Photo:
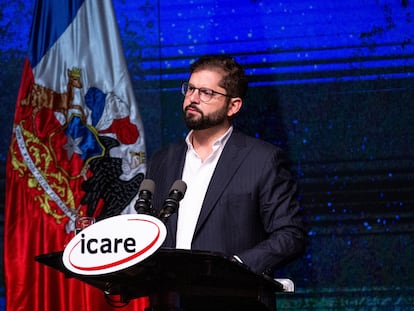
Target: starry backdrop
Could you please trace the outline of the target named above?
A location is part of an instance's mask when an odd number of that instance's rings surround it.
[[[247,133],[281,146],[289,152],[293,171],[300,181],[300,196],[309,237],[309,244],[305,256],[278,272],[279,277],[291,277],[296,283],[295,295],[279,295],[277,305],[284,310],[414,310],[414,20],[414,3],[410,0],[361,0],[338,1],[306,0],[299,1],[245,0],[214,0],[136,1],[114,0],[114,7],[135,92],[144,124],[149,156],[159,148],[185,136],[186,130],[181,115],[180,83],[188,78],[188,65],[200,55],[207,53],[231,53],[245,66],[250,82],[250,89],[242,113],[236,120],[236,126]],[[5,166],[16,100],[28,41],[34,0],[0,1],[0,61],[1,65],[0,124],[0,223],[3,228],[5,177]],[[4,278],[0,275],[0,297],[4,295]],[[3,296],[0,309],[5,307]]]

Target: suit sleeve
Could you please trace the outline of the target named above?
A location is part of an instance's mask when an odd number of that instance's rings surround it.
[[[240,257],[242,261],[254,271],[260,273],[271,273],[272,270],[283,265],[299,256],[304,252],[305,244],[305,234],[300,214],[300,207],[297,198],[297,184],[287,168],[287,163],[286,156],[278,148],[264,162],[262,169],[263,171],[258,182],[258,200],[260,207],[260,215],[264,228],[267,233],[268,237],[257,245],[236,255]]]

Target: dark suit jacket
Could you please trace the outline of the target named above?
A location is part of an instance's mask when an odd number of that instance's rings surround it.
[[[237,132],[233,132],[223,150],[207,190],[192,242],[192,249],[219,252],[228,256],[236,255],[255,272],[269,272],[273,269],[298,256],[303,251],[305,236],[299,214],[299,205],[295,198],[296,184],[286,167],[287,162],[281,150],[273,145]],[[148,161],[147,178],[154,180],[156,184],[153,203],[155,209],[160,210],[174,181],[181,178],[187,149],[186,142],[182,141],[158,152]],[[175,247],[177,218],[177,214],[172,214],[167,223],[167,236],[164,247]]]

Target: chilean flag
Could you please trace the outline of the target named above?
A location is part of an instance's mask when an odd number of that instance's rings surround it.
[[[5,237],[5,273],[7,310],[53,311],[60,310],[113,310],[113,303],[117,308],[124,305],[115,299],[109,303],[100,290],[64,275],[35,261],[35,256],[62,250],[73,235],[75,219],[79,216],[91,216],[98,220],[117,215],[134,212],[133,203],[146,170],[144,131],[124,56],[122,46],[111,0],[38,0],[35,7],[31,31],[29,49],[17,98],[13,133],[9,150],[6,176]],[[133,300],[120,310],[143,310],[147,305],[147,298]]]

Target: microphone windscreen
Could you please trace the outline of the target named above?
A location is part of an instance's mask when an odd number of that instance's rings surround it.
[[[182,193],[185,194],[187,187],[186,183],[184,181],[180,180],[176,180],[173,184],[170,190],[170,192],[174,190],[178,190],[177,191]]]
[[[144,190],[151,192],[149,193],[154,193],[155,187],[155,182],[153,180],[149,179],[145,179],[141,182],[138,193]]]

